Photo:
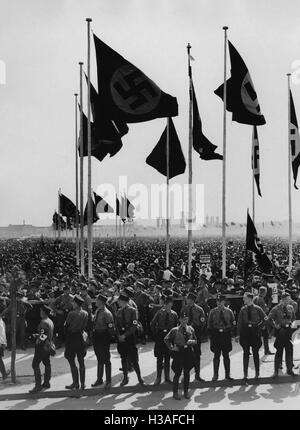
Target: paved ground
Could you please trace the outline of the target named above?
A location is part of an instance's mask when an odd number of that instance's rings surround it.
[[[49,409],[53,410],[80,409],[101,409],[114,410],[153,409],[157,410],[200,409],[300,409],[300,376],[293,381],[291,377],[281,376],[276,383],[269,379],[273,372],[273,356],[261,356],[261,372],[262,378],[260,382],[246,386],[240,381],[235,381],[233,385],[228,388],[223,382],[224,373],[222,363],[220,369],[220,383],[192,384],[192,399],[177,401],[172,398],[171,387],[164,385],[161,390],[152,391],[152,387],[142,389],[138,386],[134,387],[137,383],[137,379],[134,373],[130,373],[130,385],[123,388],[113,388],[111,394],[104,394],[102,388],[96,391],[88,390],[87,395],[79,391],[67,392],[63,387],[71,382],[68,364],[63,355],[63,349],[59,350],[57,356],[52,360],[53,374],[50,390],[42,393],[40,397],[29,395],[28,390],[32,388],[34,381],[32,375],[31,363],[33,355],[33,349],[24,352],[18,351],[17,358],[17,365],[18,383],[14,386],[10,381],[0,382],[0,409],[6,410],[23,409]],[[152,385],[155,378],[155,360],[153,354],[153,343],[139,348],[141,368],[146,384]],[[209,382],[212,377],[212,357],[208,343],[203,343],[202,348],[202,376]],[[232,365],[232,376],[237,379],[242,377],[242,353],[239,345],[234,343],[231,359]],[[89,349],[86,360],[87,374],[86,378],[87,388],[95,380],[96,372],[96,362],[93,350]],[[122,379],[122,375],[119,370],[120,360],[116,348],[112,348],[113,387],[117,387]],[[300,345],[296,344],[294,348],[294,361],[296,365],[300,363]],[[251,359],[249,378],[254,376],[253,364]],[[10,358],[6,353],[5,364],[9,367]]]

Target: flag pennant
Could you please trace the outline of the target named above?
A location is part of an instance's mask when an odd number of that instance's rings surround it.
[[[99,39],[95,34],[94,36],[97,65],[99,98],[98,99],[98,108],[100,112],[105,112],[109,119],[118,120],[122,120],[128,123],[142,122],[164,117],[172,117],[178,115],[178,108],[177,99],[165,93],[150,79],[140,70]]]
[[[289,135],[290,139],[291,157],[292,167],[294,182],[294,189],[298,189],[296,184],[298,172],[298,170],[300,163],[300,142],[299,131],[296,114],[294,103],[291,91],[290,92],[290,114]]]
[[[61,215],[66,217],[69,218],[75,218],[76,216],[76,207],[74,203],[67,197],[63,194],[60,194],[59,196],[60,210]]]
[[[199,112],[198,107],[197,101],[193,84],[192,85],[192,89],[193,111],[193,147],[195,151],[199,153],[201,159],[205,160],[209,160],[218,159],[222,160],[223,156],[215,152],[217,146],[211,143],[202,132],[202,123]]]
[[[113,121],[103,118],[103,120],[98,122],[97,125],[95,123],[91,123],[91,154],[97,159],[101,162],[108,154],[112,157],[117,154],[122,147],[123,146],[120,135],[113,122]],[[83,156],[88,156],[88,120],[85,114],[83,114]],[[80,155],[80,148],[78,148],[79,152]]]
[[[122,196],[121,199],[121,203],[117,196],[116,197],[116,215],[120,217],[124,224],[126,220],[132,221],[134,217],[134,211],[135,207],[134,206],[129,200],[127,196]]]
[[[260,184],[260,170],[259,149],[259,142],[258,137],[257,130],[256,126],[253,126],[252,148],[252,167],[253,173],[257,188],[257,191],[260,197],[262,197],[261,193]]]
[[[260,269],[265,273],[269,273],[272,268],[272,263],[269,258],[264,251],[263,246],[257,234],[257,232],[253,222],[248,212],[247,215],[247,222],[246,245],[246,249],[253,252],[255,255],[257,263]]]
[[[169,124],[169,177],[170,179],[185,172],[186,166],[186,162],[177,133],[173,122],[170,117]],[[146,163],[155,169],[160,173],[165,176],[167,176],[167,131],[168,125],[164,131],[159,140],[159,141],[150,154],[146,159]]]
[[[95,203],[91,197],[92,207],[92,224],[96,223],[100,218],[99,217],[96,210],[96,206]],[[88,225],[88,204],[87,202],[84,211],[84,225]]]
[[[114,213],[114,211],[112,207],[100,196],[94,192],[94,196],[96,208],[96,212],[99,213]]]
[[[250,74],[246,65],[241,57],[229,40],[228,40],[231,64],[231,78],[227,79],[227,84],[226,91],[227,89],[226,105],[227,111],[232,112],[232,120],[243,124],[256,125],[258,126],[266,123],[264,116],[261,114],[260,107],[257,96]],[[214,93],[224,101],[224,83]]]

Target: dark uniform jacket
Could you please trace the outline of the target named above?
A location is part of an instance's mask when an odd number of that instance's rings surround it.
[[[136,333],[138,323],[137,310],[129,305],[128,305],[123,308],[120,308],[117,313],[116,318],[116,326],[117,334],[120,335],[125,335],[126,339],[128,337],[134,336]]]
[[[181,315],[185,313],[189,316],[189,320],[188,324],[192,326],[195,329],[199,330],[204,328],[205,326],[205,314],[203,310],[200,306],[196,304],[191,304],[193,305],[184,305],[181,310]]]

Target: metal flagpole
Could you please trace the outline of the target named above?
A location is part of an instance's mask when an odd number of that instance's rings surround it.
[[[87,29],[88,49],[87,64],[88,86],[88,103],[87,101],[88,109],[88,194],[87,192],[88,198],[88,220],[87,235],[88,257],[88,277],[91,278],[92,276],[92,215],[92,211],[91,188],[91,117],[90,94],[90,24],[92,20],[91,18],[87,18]]]
[[[75,98],[75,179],[76,201],[76,213],[75,217],[76,237],[76,266],[78,267],[80,263],[79,254],[79,227],[78,206],[78,94],[76,93],[74,94]]]
[[[290,99],[290,78],[291,74],[287,72],[288,84],[288,198],[289,220],[289,252],[288,269],[289,275],[291,274],[293,261],[292,246],[292,207],[291,186],[291,156],[290,133],[291,115],[290,104],[291,100]]]
[[[254,150],[254,138],[255,134],[254,129],[255,131],[255,126],[253,127],[252,144],[252,155],[251,159],[252,167],[252,217],[254,225],[255,223],[255,186],[254,169],[254,155],[255,157]]]
[[[118,218],[117,211],[117,194],[116,196],[116,204],[115,215],[116,213],[115,220],[115,227],[116,243],[116,247],[118,244],[118,220],[117,216]],[[119,209],[120,211],[120,208]]]
[[[60,202],[60,198],[61,190],[59,187],[58,194],[58,239],[62,238],[61,237],[61,218],[60,211],[61,213]]]
[[[168,268],[169,264],[170,246],[169,223],[170,223],[169,216],[170,216],[169,211],[169,141],[170,135],[169,137],[170,131],[170,118],[168,118],[167,121],[167,131],[166,152],[166,162],[167,164],[166,169],[167,173],[166,182],[166,190],[167,194],[166,199],[166,265]]]
[[[226,277],[226,119],[227,97],[227,83],[226,78],[227,72],[226,68],[227,64],[227,34],[228,26],[223,26],[224,34],[224,90],[223,99],[224,103],[223,120],[223,160],[222,183],[222,278]]]
[[[84,168],[83,163],[83,90],[82,86],[83,76],[83,62],[79,62],[80,68],[80,261],[81,275],[84,275],[85,270],[84,259],[84,218],[83,214],[84,212],[83,205],[83,172]]]
[[[192,75],[190,59],[190,52],[191,46],[188,42],[187,48],[188,58],[189,87],[190,100],[189,103],[189,136],[188,159],[188,164],[189,168],[188,173],[188,230],[188,275],[191,276],[192,252],[192,208],[193,203],[192,198]]]

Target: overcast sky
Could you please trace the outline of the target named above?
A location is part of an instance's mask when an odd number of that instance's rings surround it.
[[[57,190],[61,186],[62,192],[74,200],[74,94],[79,88],[79,60],[86,62],[86,16],[93,19],[92,28],[97,36],[138,67],[168,93],[178,98],[179,114],[174,120],[186,158],[188,147],[188,87],[186,46],[189,41],[192,46],[194,84],[205,135],[222,150],[222,102],[213,92],[223,81],[223,25],[229,25],[228,36],[248,66],[267,125],[259,127],[262,198],[257,198],[257,220],[283,220],[288,218],[287,185],[287,72],[291,71],[293,62],[300,59],[300,2],[295,0],[276,0],[84,0],[15,0],[7,1],[1,0],[0,29],[0,60],[6,63],[6,85],[0,85],[0,192],[1,200],[0,225],[19,224],[25,219],[27,224],[48,225],[52,222],[52,214],[57,205]],[[128,184],[141,183],[147,184],[164,182],[164,177],[145,163],[145,159],[157,142],[165,126],[165,119],[160,119],[149,122],[130,125],[130,131],[123,139],[124,147],[116,156],[101,163],[93,159],[93,187],[95,191],[101,183],[118,184],[118,175],[128,175]],[[227,175],[227,221],[246,221],[246,209],[251,206],[251,127],[232,122],[228,112]],[[194,151],[193,158],[194,182],[205,184],[205,214],[221,216],[221,191],[222,161],[201,161]],[[299,221],[300,207],[300,191],[292,190],[294,221]],[[296,109],[300,121],[300,84],[292,86]],[[95,55],[92,44],[92,79],[96,84]],[[187,180],[187,173],[170,181],[184,184]]]

